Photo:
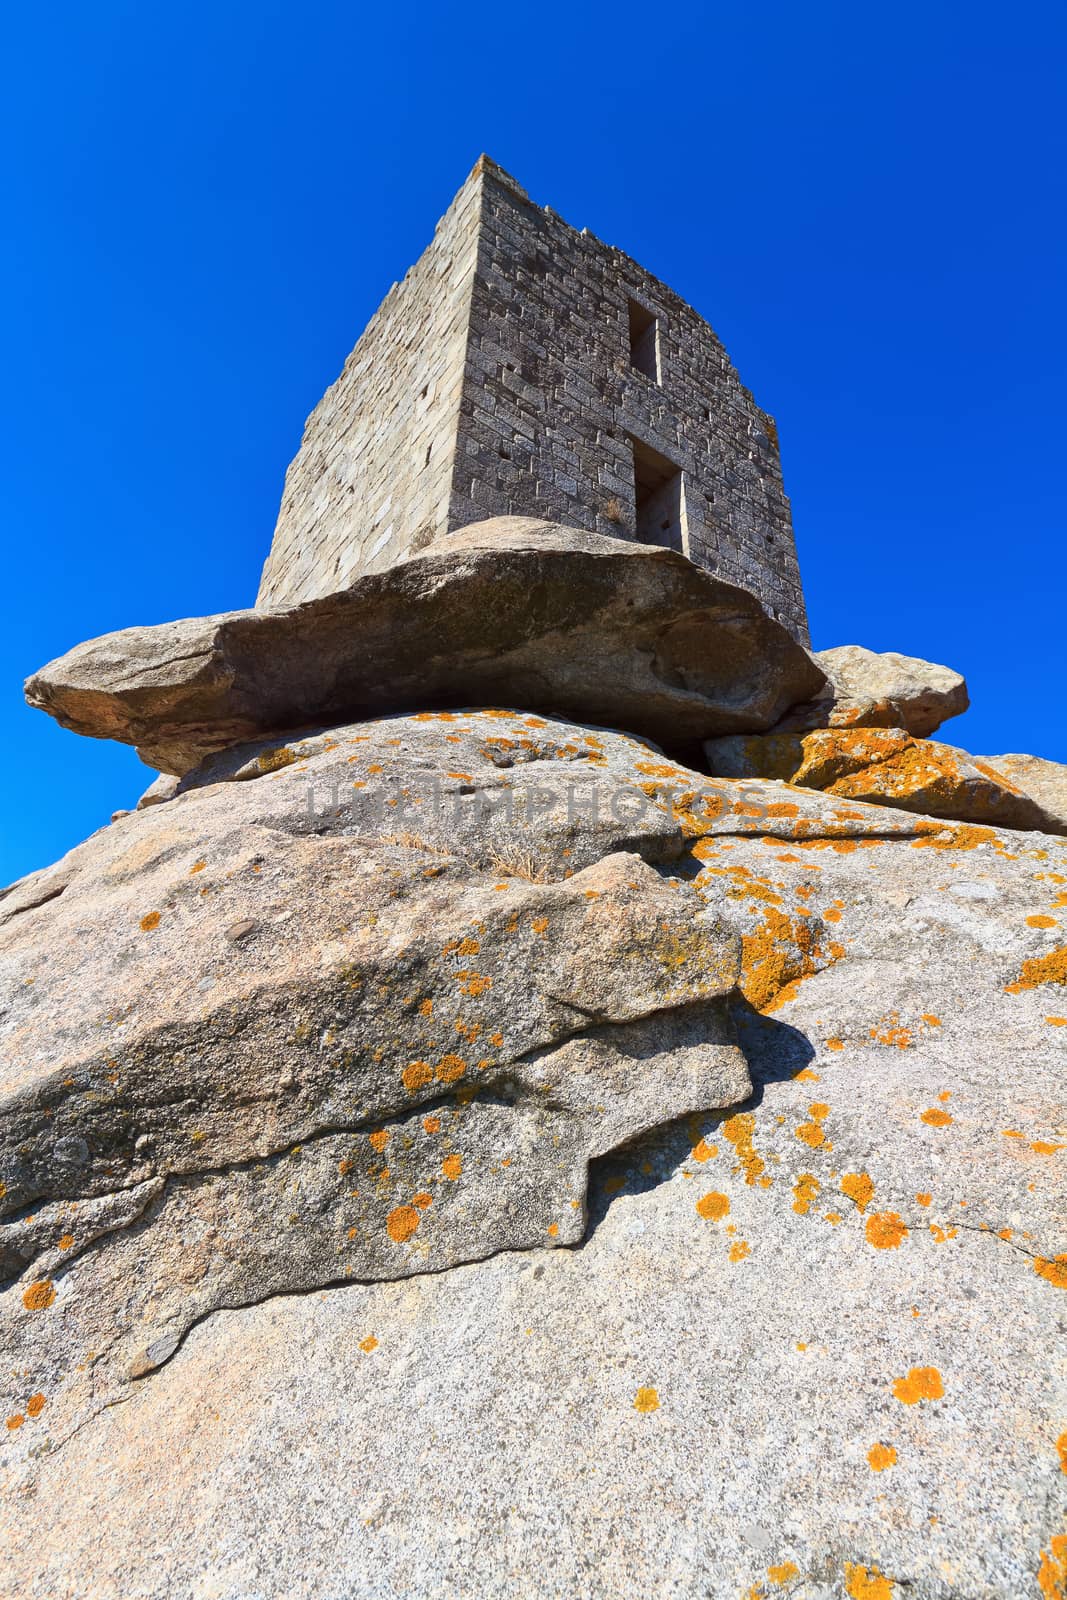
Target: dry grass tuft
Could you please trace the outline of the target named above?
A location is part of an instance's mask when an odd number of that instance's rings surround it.
[[[381,843],[397,845],[405,848],[438,855],[450,855],[447,849],[423,839],[420,835],[409,830],[405,830],[382,836]]]
[[[531,851],[517,846],[490,850],[489,861],[491,868],[502,875],[518,878],[533,883],[543,883],[553,881],[553,874],[549,866],[539,863]]]

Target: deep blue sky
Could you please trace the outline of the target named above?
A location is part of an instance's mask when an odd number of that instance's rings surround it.
[[[626,250],[679,291],[711,321],[758,400],[777,416],[816,648],[851,641],[940,660],[966,671],[975,708],[943,733],[978,754],[1022,749],[1067,761],[1064,464],[1067,412],[1064,105],[1067,13],[1062,4],[875,4],[763,0],[758,4],[413,3],[376,7],[345,0],[187,0],[179,7],[128,0],[65,1],[6,13],[2,107],[9,238],[0,255],[0,303],[6,313],[2,496],[7,606],[0,644],[2,882],[48,862],[136,797],[152,776],[128,749],[72,736],[21,703],[22,677],[80,640],[112,629],[250,604],[301,425],[390,284],[406,270],[482,149],[514,173],[536,199]]]

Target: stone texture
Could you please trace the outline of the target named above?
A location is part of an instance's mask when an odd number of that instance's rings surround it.
[[[284,607],[344,588],[358,576],[383,569],[448,531],[497,515],[537,516],[608,536],[669,542],[714,575],[747,588],[803,642],[807,642],[806,616],[774,422],[745,389],[713,329],[683,300],[624,254],[535,204],[509,175],[483,156],[438,226],[432,244],[374,315],[339,377],[309,418],[300,450],[290,467],[258,604]],[[683,491],[676,514],[637,516],[634,440],[682,473]],[[660,382],[634,367],[630,357],[630,302],[652,315]]]
[[[179,780],[175,775],[161,773],[149,786],[141,796],[137,803],[136,809],[141,810],[163,803],[173,798],[177,791]]]
[[[351,715],[505,701],[631,729],[677,746],[712,734],[768,727],[792,704],[817,692],[823,679],[808,655],[748,592],[714,578],[677,554],[527,519],[506,517],[459,531],[407,562],[360,580],[349,589],[286,611],[242,612],[120,632],[80,645],[27,681],[27,699],[76,732],[135,744],[147,764],[181,776],[210,752],[265,733]]]
[[[903,729],[918,737],[928,737],[947,719],[968,710],[969,700],[964,677],[949,668],[892,652],[876,653],[852,644],[817,652],[814,658],[827,676],[827,688],[810,704],[792,708],[774,732],[803,732],[826,727],[882,727]]]
[[[1012,784],[1039,807],[1044,817],[1043,825],[1048,831],[1067,834],[1067,765],[1026,754],[1014,753],[981,758],[983,764],[995,770],[1002,779]]]
[[[719,776],[776,778],[798,787],[821,790],[845,800],[855,799],[954,820],[993,824],[1004,827],[1067,832],[1067,827],[991,765],[956,748],[933,741],[916,739],[900,728],[819,729],[808,733],[735,736],[706,741],[705,750],[711,771]]]
[[[169,804],[128,816],[1,899],[11,1198],[5,1237],[5,1386],[0,1590],[42,1600],[366,1596],[738,1596],[934,1600],[1053,1593],[1064,1507],[1062,1367],[1067,846],[1051,837],[956,825],[775,783],[701,778],[634,739],[531,715],[396,716],[214,757]],[[396,1082],[430,1024],[466,1071],[401,1094]],[[499,1224],[522,1246],[464,1265]],[[397,1280],[343,1284],[347,1260],[359,1258]],[[406,1241],[389,1237],[388,1216],[407,1205],[420,1219]],[[251,1304],[206,1314],[214,1286]],[[621,1151],[583,1163],[642,1124],[647,1131]]]

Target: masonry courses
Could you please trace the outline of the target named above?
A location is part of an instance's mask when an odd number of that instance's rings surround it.
[[[300,450],[288,469],[277,527],[256,603],[266,607],[290,605],[343,588],[410,555],[444,533],[499,514],[531,515],[607,535],[671,547],[711,572],[749,590],[805,644],[809,639],[788,500],[784,494],[775,424],[745,389],[714,331],[690,306],[626,255],[533,203],[514,179],[483,155],[437,226],[433,240],[371,319],[335,382],[307,420]]]

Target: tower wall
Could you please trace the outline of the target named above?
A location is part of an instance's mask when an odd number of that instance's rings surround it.
[[[540,516],[613,536],[637,536],[634,453],[657,456],[682,473],[682,549],[695,563],[750,590],[806,642],[806,615],[774,421],[755,404],[710,326],[678,296],[627,256],[533,203],[505,172],[484,161],[482,208],[456,460],[449,510],[451,528],[508,511]],[[642,360],[653,346],[660,380],[635,368],[631,351],[630,307],[649,320],[635,353]],[[677,546],[670,512],[653,524],[672,523],[660,542]]]
[[[338,589],[413,552],[448,530],[503,513],[538,516],[617,537],[649,540],[682,549],[695,563],[756,593],[769,611],[807,643],[806,615],[773,420],[754,403],[710,326],[673,292],[621,252],[535,205],[510,176],[483,156],[439,224],[432,243],[372,318],[337,380],[308,420],[301,449],[289,469],[272,551],[263,573],[259,604],[289,604]]]

